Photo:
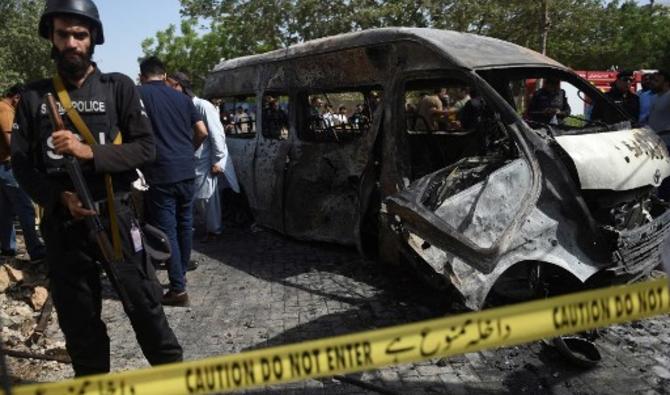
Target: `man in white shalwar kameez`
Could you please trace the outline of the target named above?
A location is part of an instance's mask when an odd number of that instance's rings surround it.
[[[221,234],[223,230],[221,198],[219,190],[219,178],[222,174],[229,187],[239,193],[239,187],[232,161],[228,153],[225,140],[224,128],[220,120],[218,109],[209,101],[197,97],[192,93],[190,81],[184,73],[176,72],[168,77],[167,81],[169,85],[191,97],[195,106],[206,125],[209,133],[208,137],[195,153],[196,162],[195,171],[195,189],[194,206],[196,223],[203,227],[205,241]]]

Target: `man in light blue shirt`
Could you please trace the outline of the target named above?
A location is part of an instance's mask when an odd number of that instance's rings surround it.
[[[641,83],[642,88],[637,92],[640,102],[640,112],[639,121],[642,126],[648,124],[650,112],[654,102],[657,97],[651,88],[653,73],[647,73],[643,75]]]
[[[195,153],[195,195],[194,206],[196,217],[196,223],[202,224],[204,228],[204,242],[219,235],[223,230],[221,200],[219,192],[219,176],[223,175],[228,183],[234,190],[239,191],[239,187],[231,159],[226,148],[224,128],[220,120],[219,112],[215,106],[210,102],[195,96],[192,91],[190,79],[184,72],[176,72],[167,77],[167,82],[170,86],[192,98],[194,105],[208,128],[208,138]]]
[[[657,97],[651,109],[649,119],[649,126],[662,137],[668,146],[670,146],[670,72],[664,70],[660,70],[654,74],[654,76],[652,88]]]

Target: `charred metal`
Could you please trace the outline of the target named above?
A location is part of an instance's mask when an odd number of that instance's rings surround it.
[[[502,41],[469,34],[427,29],[386,28],[324,38],[269,53],[224,61],[208,76],[204,95],[256,112],[252,126],[228,135],[228,144],[248,203],[257,223],[297,238],[356,245],[362,253],[390,263],[412,263],[421,272],[454,286],[470,308],[479,309],[494,295],[510,295],[525,288],[524,298],[559,293],[595,280],[622,281],[643,277],[660,263],[660,249],[670,230],[669,205],[655,197],[655,189],[670,173],[670,158],[664,144],[648,129],[633,129],[630,120],[591,85],[560,64],[533,51]],[[608,118],[600,121],[576,117],[541,122],[534,118],[524,93],[529,83],[554,78],[571,85],[596,106],[606,106]],[[442,94],[455,96],[438,117],[424,111],[426,97],[443,98]],[[286,124],[273,133],[278,118],[275,103],[280,101]],[[329,120],[328,106],[344,108],[341,119]],[[464,104],[452,112],[448,108],[461,96]]]

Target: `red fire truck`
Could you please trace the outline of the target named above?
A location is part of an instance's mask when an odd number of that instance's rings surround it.
[[[610,90],[612,84],[616,79],[618,71],[575,71],[576,74],[590,82],[599,89],[604,92],[606,92]],[[641,80],[644,73],[649,72],[646,70],[642,70],[633,72],[633,80],[632,87],[634,91],[637,91],[640,87]]]

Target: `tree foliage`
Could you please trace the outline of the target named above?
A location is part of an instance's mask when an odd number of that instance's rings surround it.
[[[326,2],[315,0],[181,0],[183,21],[179,35],[173,25],[142,44],[145,55],[154,54],[165,59],[169,68],[189,71],[201,81],[221,59],[264,52],[319,37],[376,27],[397,26],[430,27],[476,33],[506,40],[540,51],[546,38],[546,54],[576,69],[637,68],[657,68],[670,66],[670,8],[660,5],[641,5],[634,1],[606,0],[331,0]]]
[[[37,33],[39,18],[44,7],[44,0],[0,0],[0,24],[3,28],[3,38],[0,42],[0,91],[3,92],[10,86],[17,83],[22,83],[48,76],[53,72],[52,63],[49,56],[50,52],[50,45],[47,41],[40,38]]]

